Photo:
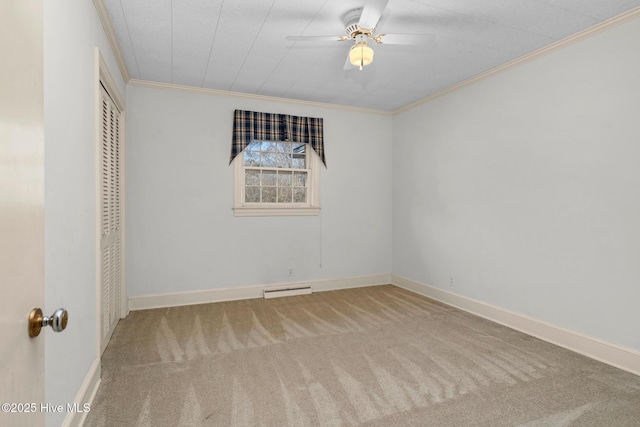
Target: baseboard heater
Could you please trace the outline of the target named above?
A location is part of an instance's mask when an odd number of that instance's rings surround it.
[[[268,288],[263,290],[263,294],[265,299],[280,297],[293,296],[300,295],[311,294],[312,292],[311,286],[307,285],[299,285],[301,286],[296,286],[280,288]]]

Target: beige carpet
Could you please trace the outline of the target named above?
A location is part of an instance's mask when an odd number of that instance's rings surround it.
[[[458,310],[389,285],[268,300],[259,299],[133,312],[120,322],[103,357],[102,381],[85,426],[640,426],[640,378]]]

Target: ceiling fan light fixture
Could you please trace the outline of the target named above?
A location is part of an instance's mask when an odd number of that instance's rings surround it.
[[[360,71],[365,66],[370,64],[373,60],[374,52],[364,41],[359,41],[352,47],[349,53],[349,57],[351,64],[355,66],[359,66]]]

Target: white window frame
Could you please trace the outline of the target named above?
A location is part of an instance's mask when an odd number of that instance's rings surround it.
[[[245,175],[244,152],[237,155],[233,161],[234,169],[234,203],[233,207],[234,215],[239,217],[258,216],[310,216],[319,215],[320,211],[319,196],[319,177],[320,161],[319,157],[313,148],[308,143],[305,151],[306,155],[307,169],[307,203],[303,204],[297,203],[245,203]]]

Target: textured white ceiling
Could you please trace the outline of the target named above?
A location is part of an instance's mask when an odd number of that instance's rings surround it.
[[[625,12],[640,6],[639,0],[390,0],[376,31],[384,33],[427,33],[436,35],[436,44],[414,46],[369,44],[375,51],[374,62],[362,70],[342,70],[352,42],[296,42],[285,40],[285,36],[339,36],[344,34],[343,15],[348,11],[366,4],[368,0],[103,0],[131,78],[150,81],[392,111]]]

